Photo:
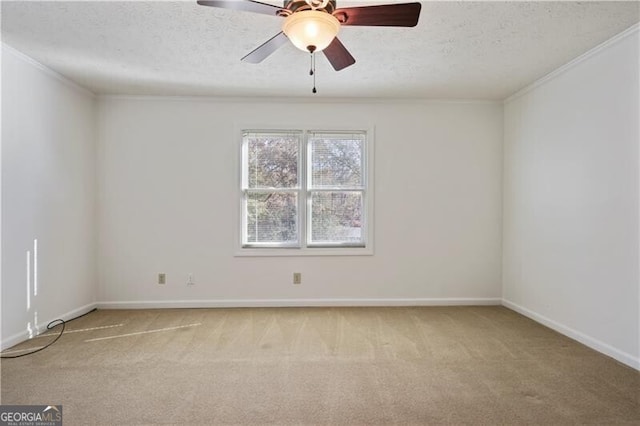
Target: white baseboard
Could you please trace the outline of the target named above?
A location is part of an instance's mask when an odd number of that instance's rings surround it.
[[[453,306],[486,305],[501,305],[501,299],[497,298],[426,298],[418,299],[409,298],[405,299],[235,299],[201,300],[141,301],[97,302],[97,308],[102,309],[149,309],[172,308],[229,308],[252,307],[355,307],[378,306]]]
[[[38,333],[46,330],[47,325],[52,321],[56,319],[61,319],[68,321],[89,312],[97,307],[96,303],[91,303],[50,319],[39,323],[35,327]],[[4,337],[0,343],[0,350],[4,350],[29,339],[29,333],[26,329],[23,331],[4,339]]]
[[[599,340],[559,323],[546,317],[521,306],[506,299],[502,299],[502,305],[519,313],[558,332],[579,342],[597,351],[613,358],[620,362],[640,371],[640,358],[633,356]]]

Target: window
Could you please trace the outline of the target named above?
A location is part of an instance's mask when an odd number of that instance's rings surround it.
[[[279,252],[284,253],[283,249],[292,249],[285,254],[368,254],[371,250],[371,226],[370,149],[367,131],[305,131],[243,130],[242,135],[241,176],[241,251],[259,254]]]

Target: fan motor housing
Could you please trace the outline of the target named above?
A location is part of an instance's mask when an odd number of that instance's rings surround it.
[[[292,13],[299,11],[308,10],[312,10],[312,7],[308,4],[306,0],[284,0],[284,8]],[[325,11],[332,15],[336,8],[336,0],[329,0],[328,4],[323,8],[315,9],[321,11]]]

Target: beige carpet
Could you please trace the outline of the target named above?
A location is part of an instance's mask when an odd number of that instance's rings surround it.
[[[286,308],[242,309],[100,310],[67,324],[67,332],[55,345],[35,355],[1,362],[1,404],[62,404],[65,425],[104,424],[339,424],[362,425],[398,424],[551,425],[584,424],[613,425],[640,424],[640,373],[502,307],[412,307],[408,308]],[[39,346],[48,339],[42,336],[12,349]]]

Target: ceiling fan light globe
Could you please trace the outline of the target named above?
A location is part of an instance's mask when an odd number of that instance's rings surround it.
[[[322,12],[313,10],[308,10],[294,13],[287,17],[283,24],[282,30],[295,46],[301,50],[308,52],[310,46],[314,46],[316,52],[321,51],[327,47],[337,35],[340,29],[340,22],[332,15],[326,12]]]

